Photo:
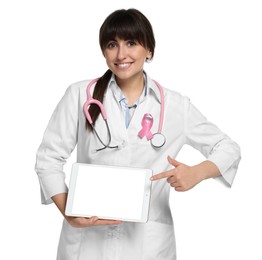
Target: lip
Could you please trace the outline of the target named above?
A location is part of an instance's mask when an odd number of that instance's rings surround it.
[[[115,66],[119,69],[124,70],[129,69],[132,64],[132,62],[124,62],[120,63],[115,63]]]

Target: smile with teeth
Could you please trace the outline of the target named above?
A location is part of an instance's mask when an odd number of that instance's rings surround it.
[[[127,68],[132,64],[130,63],[118,63],[120,64],[116,64],[117,67],[121,68],[125,69],[123,68]]]

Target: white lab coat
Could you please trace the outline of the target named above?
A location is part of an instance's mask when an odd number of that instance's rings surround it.
[[[83,111],[83,105],[86,100],[86,88],[89,81],[78,82],[69,87],[54,112],[44,134],[44,138],[37,152],[36,169],[40,182],[42,198],[42,203],[47,204],[52,202],[50,198],[56,194],[67,192],[63,166],[77,144],[77,162],[151,168],[155,174],[168,170],[170,166],[167,162],[167,155],[175,158],[184,144],[189,144],[198,150],[209,160],[217,165],[222,175],[219,179],[231,186],[234,178],[240,158],[240,150],[237,144],[210,122],[192,105],[187,97],[182,96],[178,93],[164,88],[165,105],[164,122],[162,131],[166,138],[166,143],[164,147],[158,150],[154,149],[146,138],[140,139],[137,134],[141,129],[141,121],[145,113],[153,114],[154,122],[151,133],[157,132],[160,112],[160,96],[158,88],[150,78],[146,75],[149,90],[145,99],[136,109],[128,129],[126,129],[124,117],[118,102],[115,98],[109,86],[105,95],[104,103],[112,136],[112,145],[123,144],[121,149],[106,149],[96,153],[94,150],[102,147],[95,136],[86,129],[86,121]],[[64,221],[58,249],[57,260],[82,260],[86,259],[99,260],[109,259],[122,260],[148,260],[153,259],[176,260],[175,240],[172,217],[169,205],[169,198],[170,186],[165,179],[153,182],[150,207],[149,220],[147,224],[135,223],[124,223],[120,225],[82,228],[74,228]],[[103,141],[107,139],[107,133],[104,122],[100,116],[95,124]]]

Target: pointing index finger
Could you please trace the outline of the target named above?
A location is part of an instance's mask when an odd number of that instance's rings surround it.
[[[165,172],[164,172],[154,175],[149,179],[152,181],[159,180],[165,178],[167,178],[173,175],[171,172],[172,171],[167,171]]]

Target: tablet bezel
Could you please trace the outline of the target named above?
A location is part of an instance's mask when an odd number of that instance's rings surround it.
[[[148,221],[149,209],[151,193],[152,180],[151,182],[150,178],[153,173],[151,169],[139,168],[131,167],[113,166],[93,164],[75,163],[72,166],[71,174],[69,184],[69,189],[68,193],[65,213],[67,216],[84,217],[91,217],[94,215],[91,215],[86,212],[73,212],[74,201],[76,185],[77,183],[79,171],[79,167],[86,167],[87,173],[89,174],[88,170],[93,169],[101,170],[105,171],[108,169],[116,169],[130,170],[143,173],[145,174],[144,185],[143,198],[139,198],[144,201],[143,202],[140,218],[125,217],[119,216],[114,216],[106,214],[105,215],[97,216],[100,219],[120,220],[124,221],[133,222],[140,222],[144,223]],[[121,185],[128,185],[128,178],[127,181]],[[102,194],[102,191],[97,193]],[[106,197],[106,194],[102,195]],[[96,185],[99,187],[99,184]],[[100,173],[95,173],[98,174]],[[135,186],[134,189],[135,191]]]

